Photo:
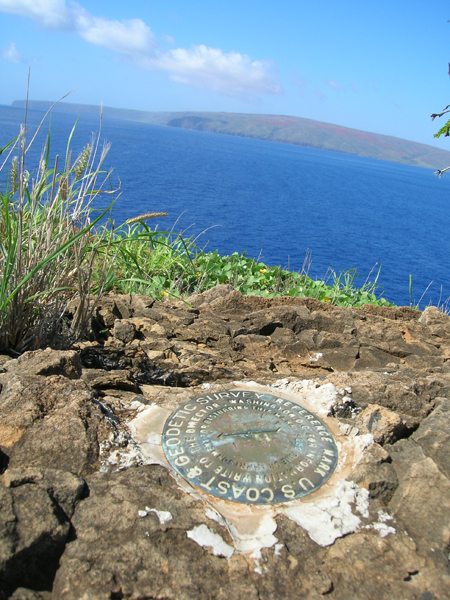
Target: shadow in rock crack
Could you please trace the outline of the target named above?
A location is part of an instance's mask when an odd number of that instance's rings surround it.
[[[1,600],[9,598],[14,591],[19,587],[24,587],[36,591],[51,591],[56,573],[59,567],[60,558],[64,551],[67,539],[65,534],[57,542],[49,535],[44,533],[29,546],[20,552],[16,553],[11,559],[5,562],[4,567],[0,575],[0,585],[3,595],[0,595]]]
[[[2,475],[6,470],[8,466],[9,462],[9,456],[6,454],[0,449],[0,475]]]

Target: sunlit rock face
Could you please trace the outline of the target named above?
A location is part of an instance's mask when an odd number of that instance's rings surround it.
[[[448,598],[449,580],[450,448],[450,318],[430,307],[422,313],[405,308],[337,309],[310,299],[244,297],[229,286],[220,286],[183,302],[157,302],[143,297],[107,297],[98,308],[94,330],[100,332],[97,342],[87,342],[70,352],[42,350],[15,359],[0,357],[0,599],[120,598],[223,599],[348,598]],[[193,400],[237,391],[278,399],[302,424],[303,409],[332,437],[338,456],[331,475],[306,495],[271,499],[274,488],[292,483],[270,481],[257,492],[255,482],[243,482],[236,468],[228,473],[215,462],[205,488],[175,468],[163,448],[164,434],[176,412]],[[273,417],[268,426],[237,419],[231,430],[214,418],[216,437],[200,436],[196,439],[227,442],[230,432],[245,467],[257,450],[261,469],[272,460],[273,473],[285,473],[276,461],[285,460],[292,467],[300,464],[280,437],[277,451],[270,447],[289,426]],[[213,476],[230,483],[231,496],[211,493]]]

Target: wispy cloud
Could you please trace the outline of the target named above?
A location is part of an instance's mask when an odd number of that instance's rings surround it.
[[[7,48],[2,51],[2,57],[5,61],[13,63],[19,63],[26,62],[24,57],[18,52],[16,47],[15,42],[11,42]]]
[[[175,44],[175,40],[172,36],[165,34],[163,34],[162,37],[163,40],[168,43],[173,45]]]
[[[180,48],[165,50],[156,45],[155,37],[149,26],[142,19],[114,20],[94,16],[78,3],[72,1],[69,5],[65,0],[0,0],[0,11],[31,18],[41,29],[67,31],[78,35],[88,42],[120,53],[137,66],[145,69],[167,71],[172,80],[188,85],[210,89],[231,95],[282,94],[282,89],[271,61],[252,60],[249,56],[235,52],[226,53],[217,48],[210,48],[203,45],[195,45],[188,49]]]
[[[341,86],[336,82],[333,80],[329,80],[327,83],[330,87],[337,91],[342,89],[342,86]]]
[[[322,102],[326,102],[326,98],[320,89],[316,89],[315,91],[314,89],[314,94],[319,101]]]

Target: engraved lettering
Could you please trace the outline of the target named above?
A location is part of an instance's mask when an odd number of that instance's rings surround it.
[[[187,473],[187,477],[190,479],[201,475],[203,471],[202,469],[197,466],[193,466],[195,467],[190,468],[188,472]]]
[[[235,499],[239,498],[239,496],[247,489],[244,487],[240,487],[242,488],[237,487],[233,482],[232,487],[233,495]]]
[[[215,476],[214,476],[210,478],[210,480],[206,483],[200,483],[201,486],[209,491],[211,491],[211,485],[216,478]]]
[[[183,454],[184,454],[184,451],[182,447],[177,447],[173,448],[169,448],[169,455],[173,457]]]
[[[314,486],[310,480],[306,478],[303,478],[299,480],[299,485],[305,490],[307,490],[308,489],[306,484],[310,484],[309,485],[311,489],[315,487]]]
[[[272,501],[274,497],[274,493],[273,492],[270,488],[266,487],[261,490],[261,496],[265,497],[264,496],[263,494],[266,493],[268,494],[268,497],[264,498],[269,502],[271,502]]]
[[[258,489],[253,487],[247,489],[246,493],[246,497],[249,501],[254,502],[255,502],[259,499],[260,493]]]
[[[286,498],[288,499],[292,499],[295,498],[296,495],[294,490],[291,485],[286,484],[282,486],[281,490]]]
[[[179,438],[170,438],[166,441],[166,445],[169,446],[176,446],[180,444],[181,442]]]
[[[221,481],[220,483],[219,481],[218,487],[217,485],[220,494],[226,494],[228,491],[230,487],[230,485],[229,483],[225,481]]]
[[[179,436],[180,434],[180,429],[178,428],[170,428],[166,431],[166,435],[169,436]]]

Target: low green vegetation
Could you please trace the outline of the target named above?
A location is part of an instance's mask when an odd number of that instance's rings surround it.
[[[358,287],[356,283],[358,276],[355,268],[339,275],[329,270],[325,281],[312,279],[306,274],[306,264],[300,272],[290,271],[277,266],[273,267],[242,254],[234,253],[229,256],[220,256],[217,252],[206,252],[198,249],[192,241],[168,232],[153,231],[141,221],[131,227],[121,228],[115,232],[113,244],[117,244],[119,248],[106,287],[117,292],[149,294],[158,299],[166,297],[185,297],[193,293],[198,293],[220,284],[230,284],[243,294],[270,297],[285,295],[295,297],[310,297],[341,307],[356,307],[366,304],[376,304],[382,306],[394,306],[379,295],[377,284],[379,270],[374,280]]]
[[[71,142],[75,127],[69,138],[65,158],[50,160],[50,133],[35,171],[27,171],[27,154],[36,136],[28,144],[24,126],[18,137],[0,151],[0,174],[6,172],[0,194],[0,350],[19,353],[48,345],[55,347],[67,347],[87,333],[99,297],[106,291],[147,294],[159,299],[178,297],[187,298],[191,293],[201,292],[218,284],[229,283],[245,295],[313,297],[333,305],[345,307],[367,304],[394,306],[378,295],[377,278],[361,287],[356,286],[357,273],[353,270],[337,276],[332,270],[327,274],[327,281],[312,280],[304,267],[300,273],[270,266],[237,253],[222,257],[216,252],[205,252],[197,247],[196,240],[148,226],[146,220],[166,213],[151,213],[131,219],[117,228],[111,218],[105,222],[108,211],[112,210],[113,196],[109,174],[101,169],[109,147],[99,145],[100,136],[93,139],[76,159],[72,159]],[[105,194],[112,196],[109,209],[99,213],[95,207],[98,197]],[[68,317],[67,303],[75,297],[79,299],[75,315]]]

